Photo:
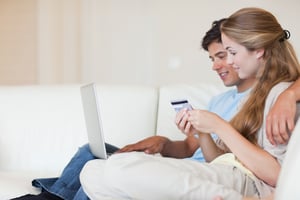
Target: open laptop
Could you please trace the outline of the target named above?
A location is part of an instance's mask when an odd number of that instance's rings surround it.
[[[105,142],[103,132],[102,122],[101,120],[99,104],[98,97],[96,91],[96,87],[94,83],[84,85],[80,87],[81,96],[85,119],[88,138],[90,149],[94,156],[98,157],[99,158],[106,159],[108,158],[108,154],[106,152]]]

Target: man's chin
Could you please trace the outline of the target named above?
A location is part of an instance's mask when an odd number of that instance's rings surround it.
[[[236,83],[229,83],[223,82],[224,86],[229,87],[231,87],[236,85]]]

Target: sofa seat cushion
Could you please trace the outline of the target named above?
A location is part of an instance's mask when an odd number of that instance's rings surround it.
[[[25,172],[17,171],[0,171],[0,198],[1,200],[14,198],[20,196],[27,194],[36,194],[40,193],[40,189],[36,188],[31,185],[31,181],[35,178],[42,177],[53,177],[57,176],[57,173],[52,173],[54,172],[48,173],[42,172],[42,173],[23,171]]]

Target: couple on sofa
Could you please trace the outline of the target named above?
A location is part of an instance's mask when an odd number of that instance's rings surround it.
[[[270,195],[275,187],[291,131],[293,130],[299,109],[296,103],[300,95],[296,93],[300,86],[300,67],[294,51],[288,40],[289,32],[283,29],[272,14],[259,8],[246,8],[237,11],[228,18],[214,22],[211,29],[207,32],[202,42],[202,47],[207,50],[213,63],[213,68],[218,74],[226,86],[236,86],[236,88],[219,95],[212,99],[207,111],[195,109],[191,111],[181,110],[176,116],[175,122],[180,130],[187,135],[185,141],[171,141],[166,138],[158,136],[151,137],[137,143],[124,147],[106,161],[96,159],[89,150],[88,145],[83,146],[72,159],[59,178],[34,180],[32,184],[42,187],[43,191],[39,196],[27,195],[16,199],[86,199],[86,192],[91,199],[115,198],[152,199],[212,199],[216,196],[226,199],[240,199],[244,196],[264,197]],[[108,145],[108,150],[114,151],[118,149]],[[154,153],[159,153],[164,157],[149,155]],[[132,151],[142,151],[146,153],[132,152]],[[174,158],[189,158],[191,159],[174,159]],[[79,174],[83,187],[80,185]]]

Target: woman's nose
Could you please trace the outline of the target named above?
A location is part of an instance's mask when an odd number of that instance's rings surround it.
[[[232,65],[233,64],[233,60],[231,56],[227,56],[226,62],[228,65]]]

